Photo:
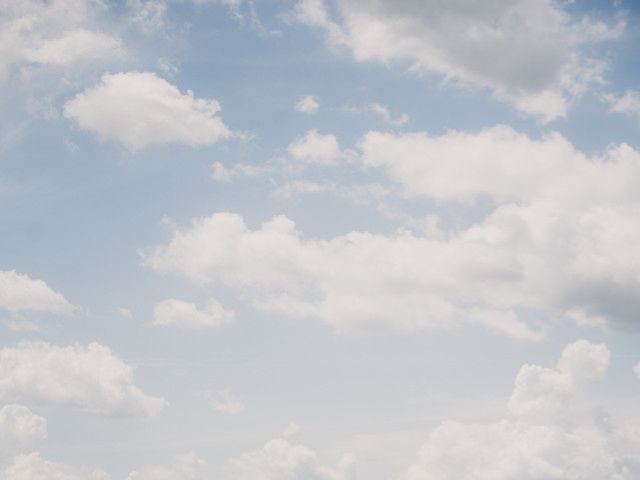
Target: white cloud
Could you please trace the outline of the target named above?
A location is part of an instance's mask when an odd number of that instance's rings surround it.
[[[620,96],[609,94],[604,95],[604,99],[609,105],[609,113],[619,113],[639,117],[640,119],[640,92],[635,90],[627,90],[624,95]]]
[[[304,136],[288,146],[288,152],[294,158],[303,162],[320,165],[330,165],[334,164],[343,156],[337,140],[335,136],[331,134],[321,134],[315,129],[307,132]]]
[[[154,320],[153,324],[156,326],[172,326],[190,329],[197,329],[214,328],[233,321],[234,319],[234,311],[226,310],[216,299],[210,299],[205,307],[202,311],[197,308],[195,304],[175,299],[167,299],[158,303],[154,310]]]
[[[61,294],[51,289],[44,281],[37,279],[32,279],[27,275],[18,273],[14,270],[6,271],[0,271],[0,308],[14,313],[23,312],[70,313],[75,309]]]
[[[451,328],[462,324],[477,323],[497,331],[522,339],[537,339],[541,335],[517,317],[511,308],[519,304],[528,292],[518,293],[522,287],[508,253],[502,252],[491,237],[483,239],[479,232],[471,231],[447,242],[414,235],[404,230],[388,236],[354,232],[327,240],[304,239],[290,219],[282,216],[276,217],[255,230],[250,230],[239,215],[220,213],[193,221],[191,228],[176,230],[169,244],[143,253],[146,263],[156,270],[180,273],[197,282],[219,282],[248,293],[258,308],[293,317],[315,317],[330,323],[337,331],[379,327],[401,331],[429,328]]]
[[[409,122],[409,117],[405,112],[396,117],[393,116],[387,107],[378,103],[374,103],[370,105],[370,110],[375,113],[381,116],[384,121],[389,124],[395,126],[401,126]]]
[[[91,470],[76,468],[66,465],[45,460],[41,457],[39,453],[32,453],[27,455],[20,455],[15,457],[12,465],[6,468],[1,476],[2,480],[107,480],[109,478],[105,472],[97,470]]]
[[[43,2],[36,0],[5,0],[0,15],[0,79],[6,76],[15,65],[30,64],[69,66],[81,62],[100,60],[117,57],[123,54],[124,48],[120,39],[100,31],[97,19],[106,11],[103,2],[91,0],[59,0],[48,2]]]
[[[313,114],[317,113],[320,105],[316,96],[310,95],[306,95],[299,98],[295,105],[295,110],[299,112],[309,114]]]
[[[480,4],[472,1],[443,2],[410,0],[337,0],[331,3],[337,19],[332,19],[324,0],[300,0],[293,11],[293,17],[301,23],[325,30],[329,43],[335,47],[346,47],[357,61],[373,61],[385,64],[407,62],[414,71],[440,74],[447,82],[489,88],[499,100],[508,101],[525,114],[539,116],[544,122],[565,115],[568,103],[592,84],[600,82],[605,65],[602,61],[586,58],[581,51],[583,45],[619,36],[625,27],[623,22],[613,26],[588,18],[573,19],[560,3],[550,0],[522,0],[518,1],[498,0]]]
[[[133,471],[127,476],[127,480],[195,480],[202,477],[198,474],[205,463],[194,453],[187,454],[176,456],[173,466],[151,466],[139,471]]]
[[[269,165],[254,165],[243,163],[234,163],[231,167],[227,167],[220,162],[214,162],[211,167],[212,169],[212,176],[215,181],[220,182],[228,182],[238,177],[254,177],[273,170],[273,166]]]
[[[88,411],[106,415],[155,415],[168,403],[163,399],[146,395],[133,382],[133,370],[111,352],[109,348],[93,342],[86,346],[75,344],[63,347],[53,346],[43,342],[22,342],[16,348],[7,347],[0,350],[0,399],[32,404],[74,407]]]
[[[506,480],[517,479],[544,480],[599,480],[605,478],[619,480],[633,480],[640,474],[639,451],[640,437],[630,429],[613,425],[602,426],[592,417],[584,419],[578,406],[589,397],[575,386],[593,381],[605,373],[609,360],[609,353],[605,345],[593,345],[583,340],[567,346],[555,370],[527,364],[519,372],[513,394],[509,402],[510,416],[494,423],[472,424],[448,421],[443,423],[432,432],[427,443],[422,447],[417,462],[409,468],[403,480],[455,480],[463,478],[478,480]]]
[[[25,448],[33,443],[46,439],[47,435],[47,422],[43,417],[34,414],[25,406],[13,404],[3,406],[0,410],[0,451],[5,452],[9,452]]]
[[[345,456],[337,468],[328,467],[320,463],[314,451],[302,445],[292,444],[283,439],[274,439],[265,444],[263,448],[244,454],[238,458],[229,461],[227,479],[232,480],[346,480],[352,478],[351,469],[351,457]]]
[[[231,132],[216,114],[220,111],[220,105],[216,100],[195,98],[192,91],[183,94],[172,84],[150,72],[129,72],[104,75],[99,84],[89,88],[66,103],[64,110],[65,117],[75,120],[84,129],[94,132],[102,141],[111,140],[117,141],[134,150],[155,144],[174,143],[182,143],[192,146],[208,145],[231,136]]]
[[[640,363],[638,363],[634,368],[634,372],[640,380]]]
[[[234,394],[228,389],[215,392],[210,392],[208,396],[209,404],[216,410],[222,413],[232,415],[237,414],[245,410],[243,402]]]

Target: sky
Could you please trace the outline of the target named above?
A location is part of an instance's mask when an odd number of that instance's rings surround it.
[[[635,0],[39,0],[0,0],[0,480],[637,480],[640,476],[640,139],[640,7]]]

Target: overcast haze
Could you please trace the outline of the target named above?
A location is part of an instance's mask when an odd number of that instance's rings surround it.
[[[0,0],[0,480],[637,480],[640,476],[640,45],[640,9],[634,0],[121,0]]]

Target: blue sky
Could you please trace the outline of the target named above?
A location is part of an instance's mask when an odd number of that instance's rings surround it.
[[[638,52],[640,11],[634,1],[598,1],[238,0],[0,0],[0,217],[0,479],[259,480],[635,479],[640,475],[640,354],[638,348],[640,272],[637,180],[640,174],[640,96]]]

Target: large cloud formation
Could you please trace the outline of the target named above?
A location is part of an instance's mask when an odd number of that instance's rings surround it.
[[[192,91],[182,94],[178,88],[151,72],[133,72],[103,75],[100,83],[86,90],[67,102],[64,109],[65,117],[75,120],[84,129],[94,132],[102,141],[115,140],[133,150],[156,144],[181,143],[192,146],[210,145],[231,135],[230,130],[216,114],[220,111],[220,105],[216,100],[195,98]]]
[[[603,61],[585,57],[581,48],[590,43],[617,37],[624,30],[624,22],[610,26],[596,19],[573,18],[560,2],[549,0],[494,0],[480,3],[469,0],[444,1],[404,0],[300,0],[294,10],[294,18],[303,24],[324,29],[331,45],[347,47],[357,61],[374,61],[386,64],[401,61],[407,62],[414,71],[440,74],[448,82],[489,88],[498,99],[512,103],[520,112],[540,117],[545,122],[564,115],[571,100],[582,93],[590,84],[600,82],[606,65]]]
[[[290,316],[319,318],[342,330],[379,326],[404,331],[426,328],[449,328],[464,324],[479,324],[515,338],[534,340],[544,335],[544,329],[521,320],[523,310],[541,317],[567,316],[582,325],[640,329],[636,313],[640,307],[640,254],[634,246],[640,242],[640,229],[634,220],[640,216],[640,195],[634,180],[640,176],[640,153],[626,145],[612,147],[601,157],[586,157],[557,133],[536,140],[502,125],[476,133],[451,132],[434,138],[424,133],[397,134],[370,132],[359,142],[363,166],[381,168],[396,182],[405,196],[443,204],[472,205],[481,200],[490,204],[489,212],[469,227],[445,230],[432,228],[422,235],[403,230],[389,235],[354,232],[328,239],[305,239],[289,218],[279,216],[252,230],[239,215],[220,213],[194,220],[189,228],[175,231],[169,244],[146,251],[145,261],[156,270],[178,272],[197,282],[218,282],[248,292],[258,308]]]
[[[501,421],[485,424],[471,424],[449,421],[442,424],[432,432],[427,443],[422,447],[417,461],[407,471],[402,480],[456,480],[460,479],[489,480],[600,480],[605,478],[615,480],[633,480],[640,476],[640,430],[629,425],[620,427],[593,419],[594,415],[585,417],[582,402],[586,397],[583,389],[590,383],[602,377],[609,365],[609,352],[605,345],[596,345],[582,340],[566,346],[555,369],[525,364],[517,375],[513,393],[509,401],[509,416]]]
[[[13,348],[9,347],[0,349],[0,399],[31,404],[71,407],[106,415],[155,415],[166,406],[167,402],[163,399],[147,395],[133,383],[133,370],[104,346],[94,343],[84,346],[77,344],[61,347],[51,345],[44,342],[24,342]]]

